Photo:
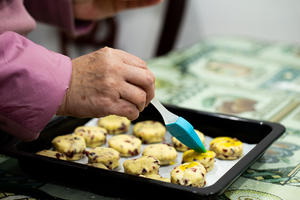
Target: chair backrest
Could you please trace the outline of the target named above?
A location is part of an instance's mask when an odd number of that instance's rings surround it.
[[[93,30],[89,34],[75,38],[72,37],[61,31],[60,32],[60,43],[61,53],[68,56],[68,44],[72,43],[79,46],[88,45],[96,48],[100,48],[106,46],[115,47],[116,36],[118,29],[117,17],[113,17],[97,22]],[[163,21],[160,34],[158,39],[156,51],[154,56],[160,56],[165,54],[172,50],[175,44],[177,36],[179,32],[184,14],[186,5],[186,0],[167,0],[167,5],[164,11]],[[105,26],[106,31],[99,40],[98,31]]]
[[[158,44],[156,49],[155,56],[160,56],[165,54],[172,50],[176,42],[176,39],[178,35],[182,22],[186,6],[186,0],[168,0],[166,8],[162,26],[160,35],[158,40]]]

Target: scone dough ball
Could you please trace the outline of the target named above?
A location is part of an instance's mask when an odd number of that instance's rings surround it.
[[[105,128],[109,134],[114,134],[114,135],[118,134],[125,133],[129,130],[130,126],[131,123],[129,119],[125,117],[114,115],[108,115],[110,116],[103,117],[98,120],[98,126]]]
[[[197,152],[193,150],[188,150],[183,153],[182,163],[191,162],[196,161],[194,162],[198,162],[204,166],[207,172],[212,170],[214,166],[215,160],[215,158],[216,154],[212,151],[208,151],[204,153]]]
[[[87,154],[89,163],[101,163],[107,167],[109,169],[113,169],[118,167],[119,165],[119,161],[120,157],[119,152],[111,148],[103,147],[96,147],[95,149],[89,150]]]
[[[237,139],[236,138],[226,137],[217,137],[211,141],[210,144],[210,150],[214,151],[216,153],[216,157],[220,159],[227,160],[232,160],[237,159],[241,157],[243,153],[243,143]]]
[[[141,175],[158,174],[160,165],[158,160],[155,158],[151,156],[143,156],[141,157],[136,159],[128,160],[124,161],[123,165],[125,173],[135,175]]]
[[[139,175],[142,177],[152,179],[161,181],[166,182],[170,182],[170,180],[171,179],[162,177],[158,174],[149,174],[147,175]]]
[[[59,136],[55,137],[52,141],[53,147],[58,151],[65,154],[67,156],[67,160],[78,160],[82,158],[84,154],[83,154],[85,150],[86,146],[84,138],[80,136],[72,134],[68,134],[68,135]]]
[[[121,134],[123,135],[117,135],[110,138],[108,142],[109,146],[110,147],[118,151],[122,157],[129,157],[138,155],[140,153],[141,145],[142,144],[141,140],[131,135]]]
[[[177,152],[174,147],[169,146],[165,144],[152,144],[147,146],[146,146],[143,152],[143,155],[146,156],[152,156],[160,161],[160,165],[171,165],[175,163],[176,162]]]
[[[58,159],[63,160],[67,160],[67,159],[66,155],[57,151],[49,150],[43,150],[36,153],[36,154],[44,156]]]
[[[94,167],[104,169],[109,169],[102,163],[88,163],[88,165]]]
[[[77,135],[82,136],[85,140],[87,148],[88,147],[94,148],[103,145],[106,141],[106,136],[107,132],[106,129],[100,127],[94,126],[80,126],[75,129],[74,134]]]
[[[176,184],[188,186],[197,187],[201,187],[205,186],[206,182],[205,178],[206,174],[206,170],[203,165],[197,162],[188,162],[190,163],[185,163],[178,166],[174,168],[171,172],[171,182]]]
[[[189,148],[178,140],[177,138],[173,137],[172,136],[172,141],[173,145],[177,151],[183,152],[189,150]],[[194,129],[197,134],[198,135],[200,140],[201,140],[204,145],[205,143],[205,137],[203,133],[198,130]]]
[[[164,138],[166,131],[166,129],[164,125],[157,121],[153,121],[149,120],[148,121],[144,121],[136,123],[133,128],[133,134],[142,140],[144,144],[145,143],[147,144],[150,143],[155,143],[162,142]]]

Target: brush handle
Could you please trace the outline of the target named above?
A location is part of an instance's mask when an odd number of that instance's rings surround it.
[[[206,152],[206,150],[203,144],[199,138],[192,125],[187,121],[183,118],[176,115],[167,110],[158,100],[154,98],[151,102],[154,107],[158,110],[163,118],[164,121],[167,129],[171,134],[184,144],[190,148],[200,152]]]
[[[169,111],[155,98],[153,98],[151,102],[154,107],[158,110],[163,118],[163,119],[165,123],[166,124],[175,123],[177,121],[178,117],[178,116],[174,114]]]

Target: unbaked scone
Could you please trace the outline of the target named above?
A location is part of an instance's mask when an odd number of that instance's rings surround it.
[[[136,123],[133,128],[133,134],[142,140],[144,144],[145,143],[147,144],[150,143],[155,143],[162,142],[164,138],[166,131],[166,129],[164,125],[157,121],[153,121],[149,120],[148,121],[144,121]]]
[[[143,152],[143,155],[146,156],[152,156],[160,161],[160,165],[170,165],[175,164],[177,155],[177,152],[174,147],[169,146],[165,144],[152,144],[147,146],[146,146]]]
[[[129,157],[138,155],[140,153],[141,145],[141,140],[132,135],[123,134],[121,135],[117,135],[110,138],[108,142],[109,146],[110,147],[118,151],[122,157]]]
[[[204,153],[197,152],[193,150],[188,150],[183,153],[182,163],[193,162],[193,161],[198,162],[204,166],[207,172],[212,170],[214,166],[215,160],[215,158],[216,154],[212,151],[208,151]]]
[[[185,163],[178,166],[174,168],[171,172],[171,182],[177,184],[181,185],[197,187],[201,187],[205,186],[206,182],[205,178],[206,174],[206,170],[203,165],[197,162],[188,162],[190,163]]]
[[[130,121],[130,120],[125,117],[114,115],[110,115],[105,117],[99,118],[98,122],[98,126],[105,128],[109,134],[114,134],[114,135],[118,134],[125,133],[129,130],[131,122]]]
[[[89,163],[101,163],[104,165],[109,169],[113,169],[118,167],[119,165],[119,161],[120,157],[119,152],[111,148],[103,147],[97,147],[87,152],[88,160]]]
[[[102,163],[88,163],[88,165],[94,167],[104,169],[109,169]]]
[[[177,151],[183,152],[188,150],[191,148],[189,148],[178,140],[177,138],[173,137],[172,136],[172,141],[173,145]],[[200,140],[201,140],[204,145],[205,143],[205,137],[203,133],[195,129],[194,129],[197,134],[198,135]]]
[[[55,137],[52,141],[53,147],[58,151],[65,154],[67,156],[67,160],[77,160],[81,159],[84,155],[83,153],[84,153],[86,146],[84,138],[80,136],[72,134],[67,134],[69,135],[64,135]]]
[[[105,128],[94,126],[79,126],[81,127],[77,127],[74,131],[74,134],[77,135],[82,136],[85,140],[87,148],[88,147],[94,148],[103,145],[106,141],[106,136],[107,132]]]
[[[128,160],[124,161],[123,165],[125,173],[135,175],[141,175],[158,174],[159,172],[159,166],[160,168],[159,160],[151,156],[143,156],[141,157],[136,159]]]
[[[161,181],[166,182],[170,182],[170,180],[171,179],[162,177],[158,174],[149,174],[147,175],[139,175],[139,176],[152,179]]]
[[[236,138],[226,137],[217,137],[211,141],[210,144],[210,150],[214,151],[216,153],[216,157],[220,159],[228,160],[232,160],[237,159],[242,156],[243,152],[243,143],[237,139]]]
[[[67,160],[67,159],[66,155],[57,151],[49,150],[43,150],[36,153],[36,154],[49,157],[58,159],[63,160]]]

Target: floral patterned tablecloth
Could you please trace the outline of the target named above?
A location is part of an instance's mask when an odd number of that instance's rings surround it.
[[[248,118],[272,121],[282,123],[287,129],[283,136],[276,141],[257,162],[247,169],[237,181],[233,183],[219,199],[276,200],[288,200],[299,199],[300,193],[300,59],[300,46],[296,46],[285,44],[272,43],[244,38],[230,37],[216,37],[206,39],[188,48],[179,51],[175,51],[165,56],[148,61],[149,66],[156,76],[156,97],[165,103],[178,105],[183,107],[235,115]],[[41,193],[45,192],[58,199],[116,199],[93,194],[88,192],[49,183],[40,182],[29,178],[21,172],[15,159],[0,155],[0,199],[36,199],[1,190],[1,185],[9,183],[32,189]]]

